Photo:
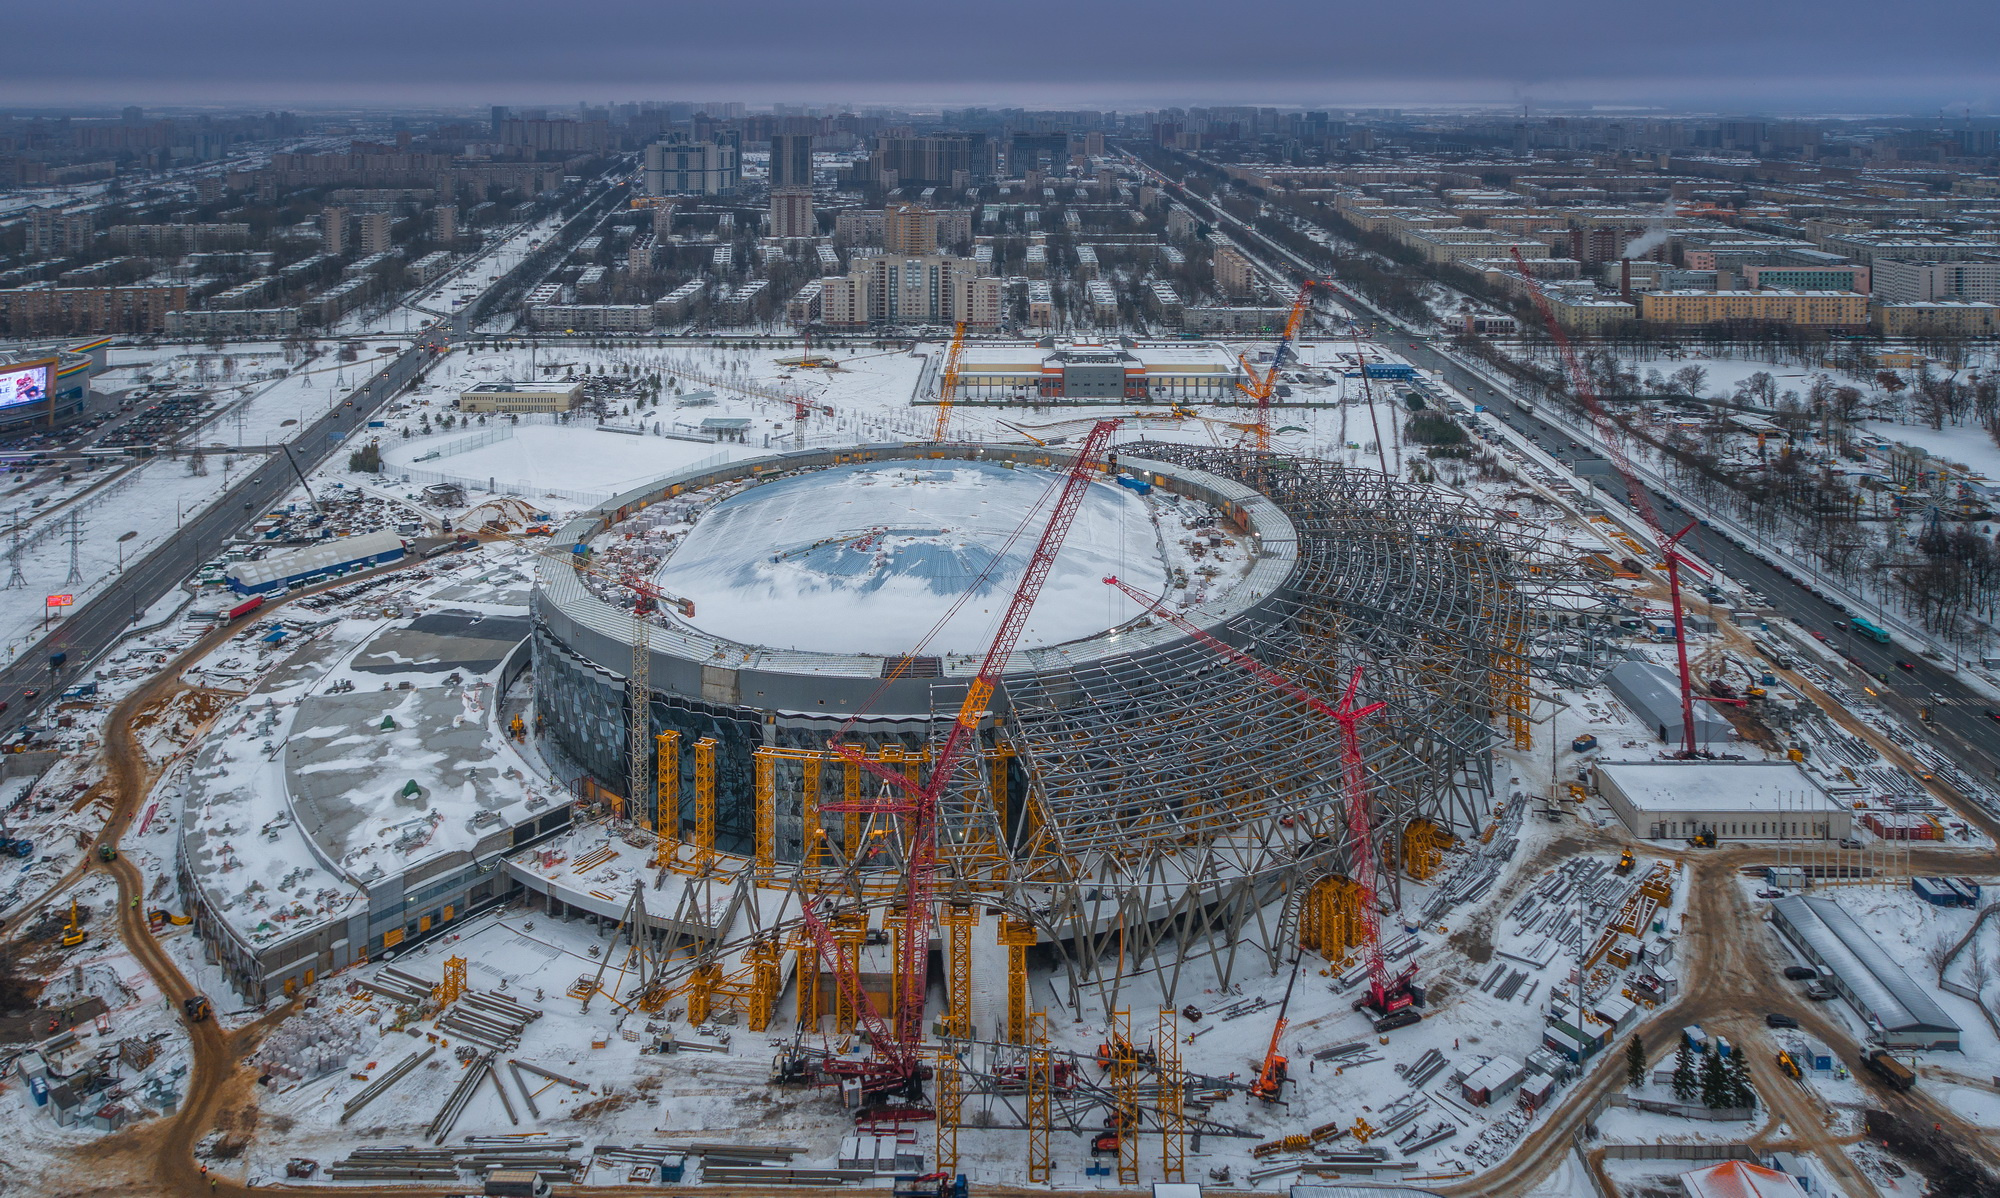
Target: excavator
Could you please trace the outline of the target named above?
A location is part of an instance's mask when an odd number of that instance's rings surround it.
[[[72,947],[82,944],[87,937],[81,925],[80,914],[77,902],[73,899],[71,904],[68,921],[62,930],[60,943],[64,947]]]

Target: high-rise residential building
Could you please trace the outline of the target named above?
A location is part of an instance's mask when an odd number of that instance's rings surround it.
[[[886,255],[930,256],[937,252],[937,223],[935,214],[928,208],[915,204],[901,204],[885,209],[883,219],[883,247]]]
[[[322,252],[331,255],[338,255],[346,252],[349,234],[348,211],[345,207],[328,206],[320,213],[320,229],[322,241]]]
[[[1213,260],[1214,275],[1218,288],[1225,294],[1232,297],[1245,297],[1251,294],[1255,271],[1248,257],[1230,246],[1222,246],[1215,250]]]
[[[85,252],[88,248],[94,232],[94,223],[88,213],[68,214],[53,208],[37,207],[28,209],[23,221],[26,238],[25,251],[32,257],[44,257]]]
[[[1919,303],[1948,300],[2000,302],[2000,256],[1991,259],[1939,262],[1894,258],[1876,258],[1873,264],[1872,281],[1875,298],[1886,303]]]
[[[873,168],[886,188],[891,173],[900,185],[950,185],[956,171],[965,171],[972,180],[990,176],[994,168],[994,147],[982,132],[919,137],[884,135],[876,139],[872,160]]]
[[[458,212],[455,205],[447,203],[436,206],[432,214],[432,238],[437,241],[450,243],[456,239]]]
[[[675,206],[672,202],[655,202],[652,208],[652,233],[656,240],[664,242],[671,236]]]
[[[393,246],[392,231],[394,220],[393,214],[387,211],[377,210],[356,214],[352,219],[357,251],[364,256],[388,252]]]
[[[770,186],[773,190],[798,187],[809,188],[813,186],[812,145],[813,139],[810,133],[776,133],[771,140]]]
[[[813,208],[813,192],[807,187],[786,187],[772,190],[770,201],[770,220],[767,236],[783,239],[808,238],[817,235],[818,230]]]
[[[740,167],[736,147],[706,141],[698,142],[677,136],[646,147],[642,183],[646,194],[654,196],[680,194],[713,195],[734,194],[740,181]]]
[[[997,327],[1003,314],[1003,280],[981,274],[974,260],[935,254],[916,256],[886,254],[855,258],[847,275],[822,278],[822,320],[829,325],[944,325],[962,321],[977,329]]]

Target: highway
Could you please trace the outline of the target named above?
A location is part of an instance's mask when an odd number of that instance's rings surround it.
[[[1767,596],[1772,608],[1810,633],[1816,633],[1868,677],[1849,680],[1864,686],[1968,774],[1990,783],[2000,778],[2000,702],[1991,701],[1938,663],[1905,646],[1879,643],[1853,632],[1849,613],[1814,592],[1807,580],[1792,578],[1713,528],[1697,526],[1683,543],[1694,555],[1717,566],[1736,581]],[[1590,447],[1538,413],[1522,406],[1517,396],[1438,349],[1430,341],[1349,288],[1332,287],[1340,302],[1356,313],[1364,312],[1394,337],[1387,344],[1414,365],[1434,373],[1564,463],[1605,456],[1602,449]],[[1201,212],[1264,260],[1281,262],[1291,271],[1317,277],[1318,269],[1202,197],[1176,185],[1176,198]],[[1667,519],[1683,507],[1681,498],[1648,486],[1654,508]],[[1173,182],[1137,158],[1130,159],[1162,182]]]

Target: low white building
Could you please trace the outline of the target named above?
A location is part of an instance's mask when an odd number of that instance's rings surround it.
[[[1851,810],[1833,798],[1821,784],[1791,762],[1695,761],[1601,762],[1594,771],[1598,791],[1633,834],[1650,839],[1680,839],[1708,832],[1718,840],[1841,840],[1851,835]]]

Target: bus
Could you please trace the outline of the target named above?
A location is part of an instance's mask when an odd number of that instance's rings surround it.
[[[1856,633],[1882,644],[1890,644],[1892,639],[1889,633],[1865,618],[1857,617],[1852,618],[1850,622],[1851,629]]]

